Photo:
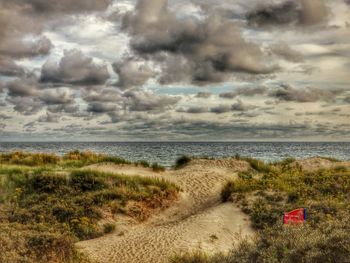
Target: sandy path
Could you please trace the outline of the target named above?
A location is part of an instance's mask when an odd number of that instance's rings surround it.
[[[153,217],[146,223],[125,227],[123,236],[117,232],[103,237],[78,243],[77,245],[95,262],[105,262],[132,263],[136,262],[151,263],[157,263],[168,262],[170,257],[176,254],[193,250],[202,250],[208,253],[226,252],[230,249],[240,233],[244,236],[253,234],[247,216],[231,203],[221,204],[220,199],[220,193],[223,185],[229,180],[235,178],[237,171],[246,169],[246,164],[232,160],[220,164],[215,161],[199,160],[183,169],[175,171],[167,171],[163,173],[155,173],[148,169],[139,167],[108,165],[102,165],[91,167],[104,171],[115,172],[132,176],[134,174],[164,178],[177,184],[182,190],[181,196],[174,206]]]

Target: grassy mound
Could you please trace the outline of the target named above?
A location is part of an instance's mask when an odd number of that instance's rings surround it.
[[[0,154],[0,164],[9,164],[31,166],[53,166],[65,168],[77,168],[93,164],[103,163],[124,164],[130,164],[139,165],[145,167],[151,167],[155,171],[163,171],[166,169],[164,167],[156,163],[151,164],[146,161],[142,160],[135,162],[131,162],[117,156],[110,156],[102,154],[90,152],[90,151],[81,152],[76,150],[67,153],[62,157],[55,154],[49,153],[30,153],[18,151],[14,152]]]
[[[84,164],[102,161],[112,161],[119,162],[119,160],[98,155],[71,154],[62,158],[53,155],[35,154],[1,154],[0,177],[0,262],[81,262],[85,260],[74,250],[74,243],[79,240],[90,239],[112,232],[116,227],[112,224],[101,224],[106,212],[116,218],[120,215],[125,215],[140,221],[146,220],[155,210],[167,207],[176,199],[178,190],[176,186],[163,180],[132,176],[133,177],[99,172],[92,170],[74,170]]]
[[[174,263],[216,263],[255,262],[349,262],[350,254],[350,238],[348,234],[350,229],[350,171],[341,166],[330,169],[323,169],[312,172],[305,171],[291,158],[272,164],[268,164],[258,160],[246,158],[251,167],[249,171],[240,173],[238,179],[227,184],[222,191],[222,201],[232,201],[238,204],[244,212],[250,216],[253,226],[258,232],[258,236],[253,242],[243,241],[227,255],[218,255],[211,257],[197,253],[180,256],[173,259]],[[308,215],[307,223],[302,226],[282,226],[282,219],[283,213],[300,207],[306,208]]]

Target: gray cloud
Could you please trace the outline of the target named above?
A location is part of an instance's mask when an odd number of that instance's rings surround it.
[[[256,44],[247,41],[243,38],[240,30],[237,24],[215,13],[209,13],[204,20],[193,18],[181,19],[177,17],[168,8],[166,0],[156,0],[152,1],[140,0],[137,5],[135,11],[126,14],[123,20],[123,27],[131,36],[131,45],[135,52],[142,57],[155,61],[160,60],[161,64],[163,70],[160,77],[162,83],[182,82],[185,79],[197,83],[221,82],[235,72],[242,72],[252,74],[268,74],[276,70],[277,67],[267,62],[265,55],[261,48]],[[174,72],[174,76],[171,76],[171,72]]]
[[[116,102],[121,101],[123,100],[122,93],[121,91],[115,88],[96,87],[91,89],[85,90],[87,89],[81,89],[81,96],[85,101],[90,102]]]
[[[22,0],[1,0],[4,7],[15,9],[22,9],[25,13],[30,14],[36,15],[59,14],[67,14],[88,12],[97,11],[103,11],[108,7],[111,2],[110,0],[64,0],[56,1],[34,0],[26,1],[24,4]]]
[[[6,89],[7,88],[9,96],[14,97],[27,97],[34,96],[38,94],[37,86],[38,84],[35,78],[22,78],[20,79],[16,79],[5,84]]]
[[[258,27],[263,26],[288,25],[313,25],[323,23],[327,21],[330,11],[326,4],[325,4],[324,0],[296,0],[298,1],[287,0],[287,1],[276,3],[278,4],[271,4],[271,2],[263,2],[258,5],[256,9],[248,13],[247,16],[248,23],[252,26]]]
[[[219,94],[219,97],[223,98],[230,99],[234,98],[238,96],[246,96],[248,97],[257,95],[261,95],[266,93],[268,89],[266,87],[262,86],[257,86],[259,87],[247,88],[239,88],[231,92],[226,92]]]
[[[44,37],[38,37],[34,39],[27,40],[22,38],[14,37],[8,37],[1,40],[0,45],[0,54],[14,58],[20,58],[37,56],[42,55],[47,55],[50,51],[52,44],[48,38]]]
[[[21,113],[25,115],[31,115],[38,112],[43,107],[43,103],[38,99],[34,97],[24,96],[26,97],[16,96],[14,97],[7,97],[6,100],[12,104],[14,105],[14,110]]]
[[[297,63],[305,61],[304,60],[302,54],[299,52],[290,48],[287,43],[282,42],[278,42],[280,43],[275,44],[270,47],[271,52],[285,59],[286,60]]]
[[[47,111],[46,115],[44,115],[40,117],[39,116],[38,122],[54,123],[58,123],[59,122],[61,117],[60,116],[60,115],[55,114],[48,112]]]
[[[94,62],[92,58],[84,56],[84,55],[80,50],[72,49],[74,50],[65,51],[64,54],[59,63],[48,61],[43,65],[41,72],[41,81],[43,82],[64,83],[68,84],[87,85],[93,85],[104,84],[109,77],[109,74],[106,65],[99,65]]]
[[[196,96],[196,98],[208,98],[212,96],[212,93],[208,92],[198,92]]]
[[[45,106],[49,112],[61,112],[72,113],[78,110],[75,104],[75,95],[73,91],[68,88],[52,88],[46,89],[36,78],[32,76],[33,77],[28,77],[18,78],[12,81],[7,82],[4,86],[7,91],[6,101],[14,105],[14,110],[27,115],[37,112]]]
[[[56,89],[49,89],[41,91],[40,95],[39,96],[42,101],[49,105],[64,104],[72,104],[74,101],[74,94],[70,89],[66,88],[58,88]]]
[[[143,64],[138,61],[135,61],[129,58],[122,61],[123,62],[114,63],[113,66],[114,71],[118,74],[119,78],[117,85],[123,89],[126,89],[132,87],[136,87],[141,86],[149,79],[155,75],[155,74],[151,68],[147,65]]]
[[[21,67],[16,64],[12,59],[4,57],[2,59],[0,56],[0,75],[11,76],[19,76],[24,74],[25,72],[25,70]]]
[[[43,19],[38,17],[28,15],[26,12],[26,8],[22,5],[14,6],[12,1],[4,0],[0,2],[0,56],[6,56],[14,58],[19,58],[28,57],[46,54],[48,53],[51,47],[51,42],[46,37],[40,36],[41,32],[43,29]],[[30,36],[29,38],[25,38],[25,36]]]
[[[228,105],[220,105],[210,108],[210,112],[218,114],[220,114],[224,113],[229,112],[231,111],[231,107]]]
[[[277,4],[273,5],[270,3],[262,3],[254,10],[248,13],[247,16],[248,23],[252,26],[263,26],[278,25],[282,25],[294,23],[298,20],[300,16],[300,12],[298,9],[298,5],[296,1],[287,1]]]
[[[177,103],[180,99],[180,97],[176,96],[160,95],[156,95],[151,92],[140,90],[133,90],[127,92],[123,95],[126,99],[125,103],[127,108],[131,111],[161,111],[169,109]]]
[[[0,113],[0,120],[12,119],[11,118],[11,117],[5,114]]]
[[[255,106],[248,105],[244,104],[241,100],[236,100],[238,101],[231,106],[231,110],[234,111],[244,112],[255,108]]]
[[[177,110],[177,112],[181,112],[185,113],[196,114],[204,113],[208,112],[209,109],[206,107],[192,106],[194,107],[185,108],[181,108]]]
[[[295,88],[291,86],[287,85],[282,85],[278,88],[270,91],[269,96],[277,98],[283,101],[292,101],[304,103],[306,102],[327,101],[334,101],[335,97],[345,91],[341,90],[329,90],[313,88],[309,87],[303,88]]]
[[[115,111],[117,108],[116,104],[108,103],[102,102],[104,103],[98,102],[93,102],[89,104],[88,108],[88,112],[99,113],[105,113]]]

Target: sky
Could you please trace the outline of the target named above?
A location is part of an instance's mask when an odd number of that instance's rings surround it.
[[[350,0],[64,0],[58,1],[36,0],[0,0],[0,141],[52,140],[65,141],[169,141],[202,141],[211,140],[230,141],[243,140],[350,141]]]

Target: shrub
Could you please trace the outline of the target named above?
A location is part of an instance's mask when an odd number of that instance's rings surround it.
[[[162,166],[157,163],[153,163],[151,167],[153,171],[158,172],[160,172],[165,171],[165,167]]]
[[[175,169],[179,169],[185,167],[191,160],[191,158],[187,156],[181,156],[183,157],[179,157],[176,161],[175,165]]]
[[[103,232],[106,234],[114,232],[116,228],[115,224],[111,223],[107,223],[103,225]]]
[[[35,263],[58,262],[71,262],[77,259],[77,254],[74,248],[75,239],[68,233],[62,233],[42,225],[37,225],[35,224],[30,226],[17,224],[0,224],[0,262],[22,262]]]

